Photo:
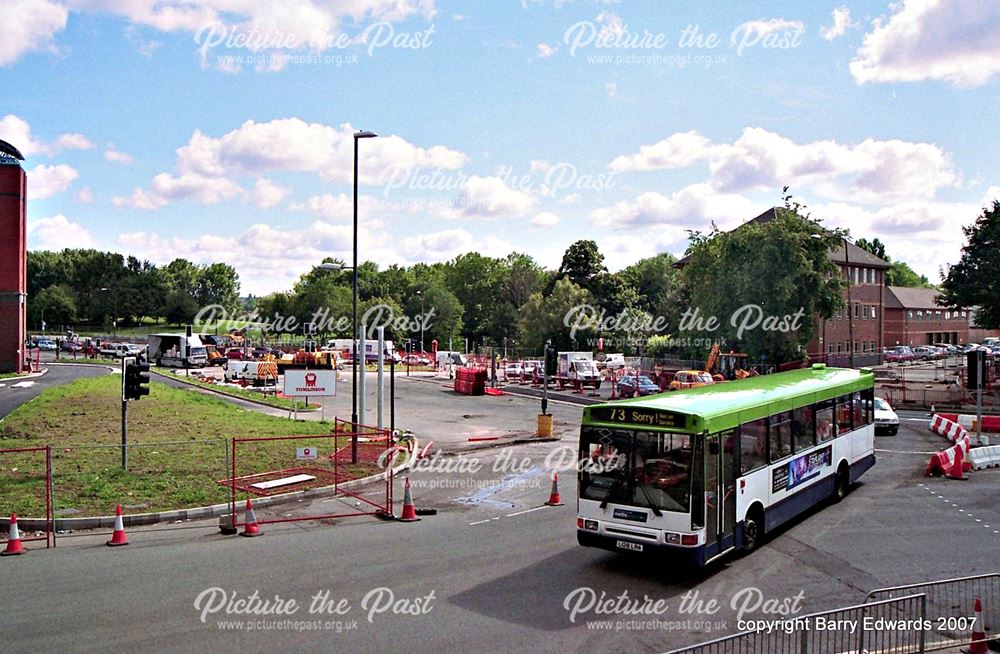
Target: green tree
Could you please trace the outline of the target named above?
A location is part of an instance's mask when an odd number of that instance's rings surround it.
[[[668,253],[662,253],[652,257],[643,259],[624,269],[619,273],[636,289],[638,296],[638,308],[655,315],[662,315],[668,306],[675,303],[680,276],[680,271],[675,267],[676,258]]]
[[[489,333],[495,309],[499,299],[504,272],[500,260],[473,252],[458,256],[445,267],[445,281],[448,288],[463,306],[463,335],[477,342]]]
[[[558,273],[558,277],[566,277],[578,286],[590,290],[592,281],[602,272],[608,272],[604,264],[604,258],[594,240],[579,240],[569,246],[564,254]]]
[[[199,309],[198,303],[192,296],[185,292],[180,290],[173,290],[168,294],[165,306],[165,316],[168,322],[172,324],[187,324],[192,322]]]
[[[869,252],[875,256],[887,262],[891,261],[887,254],[885,245],[878,238],[874,238],[871,242],[863,238],[859,238],[855,243],[855,245]]]
[[[949,268],[942,285],[943,293],[939,303],[950,308],[976,308],[977,326],[987,329],[1000,329],[1000,201],[994,200],[991,207],[984,208],[982,213],[973,224],[963,228],[967,242],[962,251],[960,261]]]
[[[240,304],[239,290],[240,286],[238,274],[232,266],[224,263],[213,263],[199,270],[197,274],[194,297],[201,307],[217,304],[229,311],[236,311]]]
[[[76,302],[72,291],[66,284],[56,284],[43,289],[35,296],[29,299],[28,305],[29,323],[39,325],[43,319],[48,326],[62,326],[74,323],[76,319]]]
[[[431,340],[437,339],[441,350],[449,349],[449,343],[456,343],[462,339],[463,325],[463,306],[456,296],[441,283],[427,282],[417,282],[416,288],[406,301],[403,308],[407,316],[412,318],[409,333],[400,334],[397,340],[413,339],[419,346],[420,332],[419,326],[422,322],[424,328],[424,348],[429,351]],[[421,309],[425,318],[417,319],[421,314]],[[415,290],[420,290],[421,294],[417,296]]]
[[[909,265],[901,261],[894,261],[890,264],[890,268],[886,273],[886,280],[888,285],[893,286],[919,288],[931,288],[933,286],[925,275],[921,275],[912,270]]]
[[[764,357],[772,363],[796,358],[815,334],[815,317],[829,318],[842,302],[844,282],[828,254],[842,241],[839,233],[829,231],[789,209],[778,209],[776,219],[763,223],[749,222],[732,231],[707,235],[693,234],[688,261],[682,272],[683,293],[689,300],[684,336],[698,336],[716,340],[725,339],[727,348],[746,352],[754,359]],[[714,329],[692,322],[695,317],[717,321]],[[703,349],[689,355],[704,356]]]
[[[187,294],[192,297],[195,297],[197,293],[197,287],[200,271],[196,265],[184,258],[176,258],[163,268],[167,281],[168,285],[171,291],[180,291]]]
[[[580,315],[581,307],[593,306],[594,300],[591,293],[577,285],[566,277],[555,282],[552,292],[547,296],[540,293],[534,293],[521,308],[520,318],[523,346],[526,353],[541,353],[546,340],[551,339],[553,345],[557,350],[566,351],[573,347],[572,338],[576,340],[576,347],[585,350],[594,348],[589,342],[597,338],[594,329],[583,320],[584,325],[571,334],[571,326],[576,324],[575,318]]]

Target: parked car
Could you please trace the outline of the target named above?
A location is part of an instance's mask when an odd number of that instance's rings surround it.
[[[103,343],[100,348],[99,353],[102,356],[113,358],[123,358],[129,356],[137,356],[132,352],[130,344],[120,343]]]
[[[521,362],[508,362],[505,367],[504,371],[506,379],[520,379],[524,372],[524,368]]]
[[[625,367],[625,361],[624,354],[620,353],[611,353],[605,355],[602,361],[600,357],[597,360],[597,366],[599,370],[607,370],[611,371],[620,370]]]
[[[242,360],[246,358],[241,348],[232,348],[227,351],[226,356],[227,359],[237,361]]]
[[[257,346],[252,349],[251,354],[253,358],[261,358],[266,355],[272,353],[272,350],[270,348],[263,346]]]
[[[80,343],[76,341],[67,340],[62,342],[60,347],[64,351],[74,353],[82,351],[83,347]]]
[[[876,397],[874,401],[875,431],[875,435],[897,435],[899,426],[899,418],[888,403],[884,399]]]
[[[897,346],[892,348],[887,349],[884,354],[884,358],[886,362],[895,362],[899,363],[913,361],[914,359],[914,352],[907,346]]]
[[[669,386],[670,391],[703,386],[715,383],[711,374],[705,371],[693,370],[683,370],[675,373],[674,377]]]
[[[920,346],[913,348],[912,352],[914,360],[927,361],[937,359],[939,356],[938,350],[931,346]]]
[[[624,397],[630,397],[635,396],[638,391],[638,396],[645,396],[655,394],[661,392],[659,386],[653,380],[646,376],[642,375],[627,375],[622,377],[617,381],[619,393]]]
[[[56,351],[57,349],[56,343],[52,340],[47,338],[39,338],[36,342],[39,349],[43,351]]]

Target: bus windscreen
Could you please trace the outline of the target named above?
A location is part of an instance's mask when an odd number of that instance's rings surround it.
[[[581,440],[581,454],[580,497],[584,499],[649,508],[655,511],[688,512],[690,507],[691,436],[683,434],[637,431],[602,428],[583,429]]]

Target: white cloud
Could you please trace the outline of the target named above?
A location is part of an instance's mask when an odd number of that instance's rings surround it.
[[[763,208],[740,195],[721,193],[707,184],[694,184],[677,191],[669,197],[656,192],[646,192],[631,200],[622,201],[611,207],[596,209],[591,214],[591,222],[597,225],[620,229],[639,228],[653,226],[666,229],[672,233],[683,233],[685,229],[703,229],[713,221],[721,227],[736,224],[758,214]],[[642,238],[647,238],[645,231]]]
[[[256,181],[253,192],[253,200],[257,207],[264,209],[272,207],[278,204],[293,189],[282,186],[266,178],[261,178]]]
[[[52,50],[52,38],[66,27],[68,15],[68,9],[60,3],[49,0],[5,0],[2,10],[4,15],[0,23],[0,66],[5,66],[13,63],[25,53],[40,50]]]
[[[829,140],[800,143],[761,128],[747,128],[733,144],[713,144],[697,132],[676,133],[653,145],[641,146],[638,153],[616,157],[608,166],[613,171],[639,171],[683,168],[702,161],[708,161],[712,185],[722,192],[736,192],[760,189],[779,189],[786,184],[799,191],[804,187],[811,187],[824,197],[874,203],[896,203],[913,197],[932,198],[939,188],[958,186],[960,179],[949,154],[934,144],[894,140],[880,141],[869,139],[855,145],[842,144]]]
[[[93,143],[85,136],[77,133],[65,133],[56,138],[55,142],[47,143],[33,137],[29,123],[23,119],[13,114],[8,114],[0,118],[0,138],[14,145],[26,158],[36,154],[52,155],[62,150],[81,149],[89,149],[94,147]]]
[[[902,3],[890,5],[895,13],[887,20],[877,19],[850,64],[851,72],[858,83],[877,82],[908,82],[932,79],[947,81],[958,87],[973,87],[985,85],[1000,71],[1000,15],[994,2],[979,0],[906,0]]]
[[[114,197],[111,202],[118,207],[130,207],[150,210],[157,209],[174,200],[193,199],[205,204],[214,204],[243,194],[243,188],[228,179],[207,177],[191,173],[175,176],[165,173],[161,173],[153,178],[149,191],[137,187],[129,197]]]
[[[618,86],[616,82],[612,81],[607,83],[605,87],[609,97],[617,97],[618,93]]]
[[[67,248],[88,248],[95,247],[94,240],[87,230],[79,224],[72,222],[63,215],[59,214],[55,216],[28,221],[28,238],[30,250],[61,250]]]
[[[92,191],[88,185],[79,189],[74,196],[74,199],[79,203],[84,204],[88,204],[92,202],[94,198]]]
[[[845,34],[847,29],[855,25],[851,20],[849,7],[841,6],[834,9],[832,15],[833,24],[828,27],[822,27],[820,31],[823,38],[829,42]]]
[[[289,209],[296,211],[310,211],[320,218],[329,221],[351,220],[353,216],[353,198],[345,193],[336,194],[327,194],[309,197],[305,202],[290,204]],[[369,195],[360,195],[358,199],[359,207],[359,216],[369,219],[382,213],[388,206],[381,201]],[[405,210],[405,207],[393,206],[394,210]]]
[[[641,171],[682,168],[698,161],[708,159],[714,149],[711,142],[696,131],[676,133],[652,145],[642,145],[637,154],[617,156],[609,165],[609,169],[616,172]]]
[[[104,153],[104,157],[107,161],[125,164],[127,165],[133,163],[133,157],[127,153],[109,147]]]
[[[404,238],[397,243],[397,250],[407,262],[438,262],[450,260],[461,254],[475,251],[487,256],[500,257],[517,250],[510,242],[490,234],[478,239],[464,229],[456,228]]]
[[[560,219],[557,215],[551,212],[540,212],[533,217],[530,224],[535,227],[550,227],[559,223]]]
[[[535,199],[528,193],[510,188],[501,178],[493,176],[487,177],[471,176],[466,180],[458,197],[452,206],[443,212],[446,217],[484,217],[488,218],[523,215],[534,205]]]
[[[247,121],[238,128],[218,138],[209,137],[196,129],[188,144],[178,149],[178,170],[209,176],[240,174],[254,174],[266,171],[281,170],[318,173],[325,181],[351,182],[353,178],[353,134],[357,130],[348,123],[335,127],[317,123],[307,123],[297,118],[288,118],[262,123]],[[441,145],[422,149],[395,135],[362,140],[359,144],[359,179],[366,184],[377,184],[386,169],[421,167],[451,170],[461,168],[467,160],[466,155]]]
[[[800,21],[777,18],[752,20],[743,23],[732,33],[731,40],[736,41],[737,34],[747,34],[751,40],[762,37],[773,32],[786,31],[799,31],[804,29],[804,24]]]
[[[78,178],[79,174],[75,169],[65,164],[51,165],[40,165],[27,172],[27,196],[29,200],[45,199],[67,190],[72,183]]]
[[[300,230],[279,229],[265,224],[252,225],[242,232],[223,235],[207,234],[191,238],[166,237],[158,234],[143,232],[123,233],[118,238],[118,245],[126,252],[158,264],[165,264],[177,257],[184,257],[196,263],[228,262],[239,272],[242,292],[261,294],[290,288],[300,275],[329,256],[349,261],[352,255],[352,226],[348,224],[338,225],[317,221]],[[362,221],[359,226],[359,249],[364,260],[371,260],[383,265],[405,262],[396,251],[396,245],[383,225],[377,221]]]
[[[550,45],[546,43],[542,42],[537,44],[537,51],[538,57],[543,58],[548,58],[555,54],[559,50],[558,45]]]
[[[559,200],[560,204],[569,206],[579,204],[582,199],[581,195],[577,193],[573,193],[566,196]]]

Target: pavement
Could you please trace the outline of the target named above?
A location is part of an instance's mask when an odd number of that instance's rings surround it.
[[[560,477],[564,506],[548,507],[552,455],[575,442],[535,443],[436,457],[410,473],[415,504],[439,510],[415,523],[386,522],[365,517],[264,524],[261,538],[222,537],[213,522],[195,522],[129,530],[130,547],[105,548],[106,533],[60,538],[56,549],[42,550],[32,543],[24,556],[0,560],[6,592],[0,593],[4,652],[191,651],[529,652],[660,652],[734,632],[741,601],[751,596],[795,604],[802,613],[855,604],[876,587],[996,571],[1000,536],[1000,509],[995,500],[1000,469],[973,472],[965,482],[922,476],[929,454],[949,444],[927,430],[925,414],[903,412],[899,436],[876,438],[878,462],[843,502],[814,510],[772,536],[757,552],[697,571],[660,561],[578,547],[575,540],[575,481],[570,473]],[[598,611],[604,604],[573,612],[586,597],[617,601],[662,601],[663,610],[651,619]],[[336,511],[329,498],[258,510],[258,519],[301,518]],[[448,398],[448,402],[467,401],[481,415],[495,398]],[[718,604],[712,614],[690,609],[711,602]],[[761,606],[743,617],[769,618]],[[396,510],[403,495],[397,479]]]

